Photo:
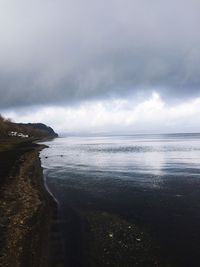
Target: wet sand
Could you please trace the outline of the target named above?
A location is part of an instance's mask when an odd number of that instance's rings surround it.
[[[46,266],[50,266],[49,260],[50,229],[52,222],[54,202],[47,193],[43,185],[42,172],[39,157],[39,151],[44,147],[32,143],[31,141],[25,141],[13,140],[1,140],[0,145],[0,160],[1,164],[0,181],[0,251],[0,266],[5,267],[5,266],[10,267],[16,266],[23,267],[28,266],[33,267]]]

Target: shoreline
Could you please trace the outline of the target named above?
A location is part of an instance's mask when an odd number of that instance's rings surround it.
[[[57,205],[52,197],[48,192],[45,187],[43,179],[43,173],[39,156],[39,152],[46,146],[34,144],[30,141],[26,142],[22,142],[10,149],[5,151],[1,151],[1,159],[8,154],[7,162],[10,160],[10,155],[12,155],[12,161],[1,177],[0,198],[0,233],[1,237],[0,244],[0,266],[15,267],[23,267],[27,266],[32,267],[44,267],[51,266],[51,259],[50,255],[51,251],[51,229],[57,210]]]

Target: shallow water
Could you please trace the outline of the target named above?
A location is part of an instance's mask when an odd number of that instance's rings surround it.
[[[147,230],[160,248],[162,256],[173,266],[192,267],[200,266],[199,252],[200,246],[200,134],[175,134],[171,135],[146,135],[124,136],[94,136],[58,138],[51,142],[45,143],[50,147],[40,152],[47,186],[59,203],[60,213],[64,216],[68,207],[74,210],[100,210],[116,214],[130,222],[134,223]]]

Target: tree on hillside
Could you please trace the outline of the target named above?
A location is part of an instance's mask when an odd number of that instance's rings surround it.
[[[0,137],[2,137],[6,136],[8,131],[8,127],[6,121],[2,116],[0,113]]]
[[[7,137],[9,133],[9,132],[14,131],[18,132],[20,130],[16,123],[13,123],[11,119],[7,118],[4,118],[0,113],[0,137]]]

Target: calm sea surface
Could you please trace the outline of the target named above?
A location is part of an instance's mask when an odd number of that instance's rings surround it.
[[[119,215],[126,220],[141,226],[158,242],[163,254],[173,266],[192,267],[200,266],[199,252],[200,248],[200,134],[170,134],[168,135],[145,135],[123,136],[99,136],[59,138],[45,143],[50,147],[41,151],[41,158],[47,186],[59,204],[61,214],[65,214],[65,206],[68,205],[75,209],[99,209]]]

